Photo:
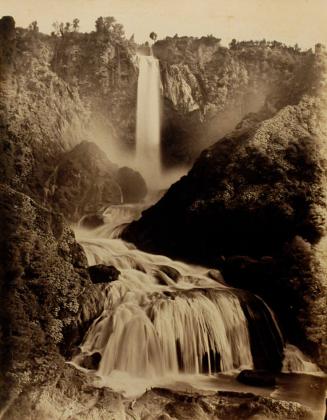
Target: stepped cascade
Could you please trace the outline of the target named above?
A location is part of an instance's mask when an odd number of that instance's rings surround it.
[[[159,180],[161,173],[160,134],[160,71],[159,60],[152,56],[148,56],[138,55],[139,71],[137,94],[136,143],[136,164],[150,186]]]
[[[101,287],[103,311],[100,316],[94,320],[87,333],[81,346],[81,352],[72,362],[83,367],[83,358],[100,353],[101,358],[96,374],[102,378],[107,379],[118,373],[147,380],[182,374],[211,374],[230,371],[247,367],[272,367],[276,360],[282,360],[283,341],[278,327],[271,311],[261,299],[249,293],[231,288],[225,284],[222,277],[218,271],[174,261],[164,256],[145,253],[118,238],[120,230],[118,225],[130,221],[140,210],[127,205],[111,206],[104,214],[105,224],[93,230],[86,230],[79,226],[76,230],[76,237],[85,250],[89,265],[101,264],[114,265],[121,273],[118,280],[97,286]],[[257,358],[258,351],[267,358]]]

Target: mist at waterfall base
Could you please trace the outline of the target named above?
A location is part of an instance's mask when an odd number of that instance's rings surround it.
[[[136,113],[135,148],[123,144],[125,143],[115,135],[115,129],[109,121],[100,116],[94,116],[90,122],[89,133],[89,140],[95,142],[106,154],[109,160],[121,167],[126,166],[138,171],[143,176],[150,191],[165,190],[184,175],[191,167],[184,164],[170,168],[163,168],[161,160],[161,139],[160,137],[162,113],[161,105],[162,99],[162,91],[159,60],[151,55],[149,56],[138,54],[136,60],[139,70],[137,89]]]
[[[104,225],[92,230],[84,228],[80,225],[75,228],[76,237],[86,254],[89,265],[102,264],[115,266],[120,272],[119,279],[110,283],[93,285],[99,288],[102,298],[98,303],[101,313],[91,324],[80,347],[80,351],[70,363],[92,376],[94,385],[100,387],[107,387],[122,394],[127,398],[136,398],[152,387],[166,387],[172,389],[191,389],[203,392],[215,392],[219,389],[251,392],[276,398],[294,400],[310,404],[307,389],[310,385],[310,380],[303,381],[296,378],[290,382],[282,378],[277,389],[256,388],[240,384],[235,379],[238,372],[246,368],[277,368],[275,361],[284,350],[284,371],[299,371],[318,374],[320,370],[296,348],[288,345],[283,350],[283,339],[272,312],[261,299],[247,292],[234,289],[226,285],[219,271],[174,261],[164,256],[145,253],[119,238],[124,226],[134,219],[139,217],[144,206],[138,205],[118,205],[109,207],[104,213]],[[84,360],[96,354],[100,361],[98,365],[89,369],[85,368]],[[324,399],[318,394],[310,405],[319,410]]]

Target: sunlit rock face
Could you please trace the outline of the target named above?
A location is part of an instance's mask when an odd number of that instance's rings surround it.
[[[50,67],[66,82],[77,90],[81,99],[88,109],[90,126],[93,132],[97,135],[119,143],[127,147],[133,147],[135,142],[136,106],[138,70],[136,59],[136,44],[131,40],[125,38],[122,28],[114,28],[109,32],[94,32],[87,34],[71,33],[56,41]]]
[[[148,191],[144,180],[138,172],[126,167],[120,168],[111,162],[103,151],[94,143],[84,141],[76,146],[70,151],[62,155],[61,160],[46,181],[45,186],[44,204],[64,214],[67,219],[72,222],[78,222],[83,216],[94,215],[102,211],[110,205],[126,202],[134,202],[142,200]]]
[[[325,269],[318,257],[323,251],[323,239],[325,234],[327,209],[326,198],[326,99],[321,88],[325,87],[324,64],[325,57],[317,57],[311,76],[312,85],[297,105],[289,105],[280,110],[276,115],[261,122],[246,123],[202,153],[188,175],[172,186],[167,193],[155,206],[144,212],[140,220],[131,224],[124,233],[125,238],[134,242],[141,248],[202,262],[225,269],[231,256],[249,256],[259,263],[251,265],[255,274],[260,266],[260,275],[250,284],[246,281],[250,276],[241,276],[245,264],[241,265],[225,279],[239,287],[249,288],[265,297],[283,320],[288,335],[313,354],[323,366],[326,359],[324,338],[320,335],[326,324],[326,311],[323,303],[326,290]]]
[[[264,105],[271,115],[283,106],[297,102],[307,86],[307,74],[312,65],[314,56],[312,51],[302,52],[294,48],[285,46],[277,42],[233,42],[228,49],[220,44],[220,40],[211,36],[199,38],[176,36],[157,41],[154,46],[154,54],[160,59],[161,67],[164,103],[162,139],[164,161],[167,166],[176,164],[180,161],[192,162],[202,150],[233,129],[247,113],[259,111]]]
[[[127,148],[134,144],[137,76],[137,68],[134,62],[135,45],[122,37],[120,33],[110,35],[95,33],[89,34],[67,33],[63,36],[50,36],[16,27],[13,18],[5,17],[0,20],[0,34],[1,46],[0,51],[1,87],[0,104],[1,164],[0,177],[2,182],[7,182],[14,188],[24,192],[41,202],[45,194],[44,185],[56,165],[60,162],[62,155],[83,140],[92,140],[99,144],[116,143]]]
[[[0,134],[1,138],[0,155],[1,166],[0,179],[15,188],[37,198],[42,194],[44,179],[56,163],[63,150],[66,150],[78,143],[83,132],[83,122],[87,114],[78,96],[76,90],[72,88],[52,71],[50,66],[53,50],[51,42],[44,42],[43,37],[33,38],[27,31],[19,30],[15,31],[14,21],[12,20],[11,35],[7,35],[6,25],[0,24],[1,52],[0,56],[1,76],[0,115]],[[7,18],[1,18],[2,22]]]

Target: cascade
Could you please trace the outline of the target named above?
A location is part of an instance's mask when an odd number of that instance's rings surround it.
[[[152,383],[166,376],[175,377],[181,374],[196,375],[232,371],[236,369],[259,367],[275,367],[282,359],[283,341],[277,325],[271,312],[262,300],[249,293],[234,289],[226,285],[218,271],[173,260],[167,257],[143,252],[118,238],[119,226],[139,215],[140,209],[129,205],[111,206],[104,214],[105,225],[92,230],[87,230],[80,226],[75,229],[76,237],[85,250],[89,265],[100,264],[113,265],[121,272],[119,279],[108,284],[96,285],[101,288],[103,299],[103,310],[99,317],[93,321],[81,346],[81,353],[72,361],[76,365],[83,366],[83,358],[95,354],[102,355],[96,372],[97,376],[108,382],[111,388],[119,375],[129,375],[125,382],[130,384],[131,378],[138,378]],[[260,350],[265,360],[257,359],[254,340],[260,342]]]
[[[160,135],[160,71],[159,62],[154,56],[148,56],[138,55],[139,71],[137,94],[136,138],[136,165],[146,180],[148,185],[152,187],[160,180],[161,170]]]

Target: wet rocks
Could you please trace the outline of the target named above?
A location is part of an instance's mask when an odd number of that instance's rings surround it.
[[[118,171],[116,175],[116,179],[122,191],[124,202],[129,203],[134,203],[139,202],[144,199],[147,193],[147,187],[145,182],[143,178],[140,173],[130,168],[126,167],[121,167]]]
[[[258,396],[248,393],[224,391],[220,391],[213,395],[202,395],[196,392],[179,392],[166,389],[157,388],[153,388],[136,401],[133,408],[133,412],[136,418],[142,418],[142,413],[144,413],[144,407],[148,408],[150,414],[147,418],[152,419],[156,419],[164,416],[170,418],[204,420],[206,419],[219,418],[228,420],[256,418],[261,419],[292,419],[296,420],[301,418],[309,420],[314,418],[312,411],[298,403]]]
[[[118,279],[120,274],[120,271],[113,266],[108,266],[101,264],[97,265],[96,265],[88,267],[88,272],[90,276],[92,282],[96,284],[99,283],[109,283]]]
[[[98,227],[104,224],[103,216],[100,214],[95,213],[91,214],[90,214],[83,217],[80,221],[81,226],[91,229],[97,228]]]
[[[82,367],[91,370],[97,370],[100,362],[101,360],[101,354],[97,352],[91,355],[83,357],[83,361],[80,364]]]
[[[266,371],[254,370],[244,370],[240,372],[241,373],[237,376],[237,380],[242,383],[253,386],[264,387],[274,387],[276,384],[276,379],[274,374],[270,372]]]
[[[180,277],[181,275],[178,270],[172,267],[165,265],[161,265],[159,268],[160,270],[170,278],[176,282]]]

